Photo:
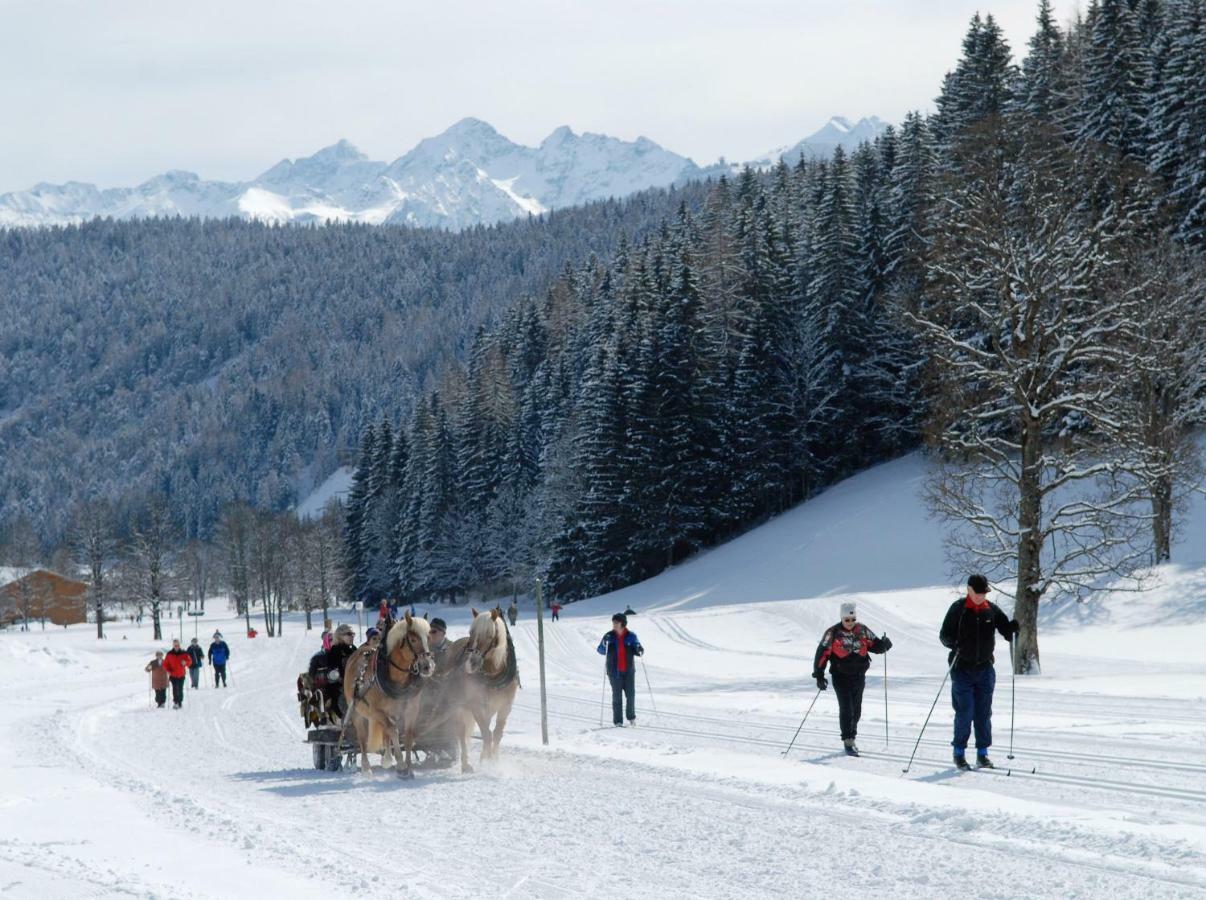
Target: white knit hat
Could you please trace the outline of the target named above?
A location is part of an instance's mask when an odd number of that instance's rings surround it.
[[[856,617],[856,607],[854,602],[845,602],[840,605],[840,613],[843,618],[848,616],[852,617]]]

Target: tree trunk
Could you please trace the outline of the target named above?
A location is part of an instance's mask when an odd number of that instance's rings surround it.
[[[1040,673],[1038,637],[1038,607],[1040,596],[1042,539],[1041,534],[1042,499],[1039,462],[1042,450],[1042,434],[1039,424],[1027,417],[1022,426],[1021,444],[1022,466],[1019,488],[1019,531],[1017,585],[1015,615],[1020,627],[1019,634],[1015,636],[1014,671],[1018,674],[1036,674]]]
[[[98,597],[95,603],[95,611],[97,622],[97,639],[104,639],[103,626],[103,605],[102,600]]]
[[[250,620],[250,607],[249,598],[245,598],[242,603],[246,629],[244,634],[249,634],[251,629]]]
[[[1172,478],[1167,475],[1161,475],[1155,481],[1152,488],[1151,502],[1153,515],[1153,538],[1154,560],[1155,564],[1168,563],[1171,559],[1172,509]]]
[[[312,609],[308,604],[305,609],[306,617],[306,631],[312,630]]]
[[[162,631],[159,602],[152,601],[151,606],[153,625],[153,640],[158,641],[162,641]]]

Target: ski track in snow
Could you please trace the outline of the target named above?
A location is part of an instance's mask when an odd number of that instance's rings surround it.
[[[823,894],[928,900],[945,896],[1066,900],[1206,897],[1206,604],[1184,601],[1202,594],[1206,564],[1169,566],[1159,590],[1050,611],[1043,635],[1044,675],[1017,681],[1015,759],[1008,760],[1011,688],[1007,663],[998,662],[992,773],[956,773],[950,765],[950,686],[942,690],[909,774],[903,770],[946,670],[935,632],[953,593],[942,582],[939,534],[915,498],[923,464],[908,457],[861,474],[756,530],[641,585],[568,606],[559,623],[545,622],[551,747],[541,747],[535,622],[526,602],[514,636],[523,682],[498,761],[470,774],[420,771],[411,783],[379,770],[372,774],[315,772],[296,707],[294,682],[319,640],[291,616],[280,639],[245,639],[239,619],[206,616],[204,628],[221,627],[233,647],[229,688],[189,689],[183,711],[151,709],[143,664],[168,642],[151,642],[149,626],[111,625],[104,643],[87,626],[0,635],[0,756],[0,898],[478,898],[578,898],[631,893],[660,898],[793,898]],[[874,658],[864,697],[859,760],[842,756],[833,691],[823,694],[786,760],[782,754],[817,690],[809,677],[815,644],[845,598],[858,602],[860,619],[896,645],[888,657],[890,741],[884,742],[884,660]],[[597,641],[626,602],[639,612],[632,622],[647,650],[637,677],[638,725],[613,730]],[[1183,530],[1185,547],[1206,547],[1206,503],[1199,501]],[[468,609],[440,607],[454,638],[467,631]]]
[[[151,709],[139,667],[150,648],[145,629],[92,655],[87,636],[74,630],[11,637],[71,648],[49,673],[3,664],[19,702],[5,714],[4,753],[20,761],[4,794],[5,805],[48,804],[56,816],[72,815],[71,793],[21,798],[22,768],[67,772],[117,794],[165,838],[162,858],[209,850],[244,861],[247,894],[265,871],[289,881],[291,896],[328,896],[350,882],[366,897],[593,897],[613,892],[616,874],[661,897],[788,897],[834,879],[833,866],[854,853],[859,891],[890,897],[929,897],[954,889],[979,897],[1206,897],[1206,757],[1133,735],[1103,740],[1034,724],[1019,746],[1016,774],[953,774],[944,759],[950,712],[938,710],[908,779],[899,773],[939,680],[904,666],[893,686],[893,744],[882,750],[881,683],[872,670],[864,703],[864,759],[848,760],[836,753],[835,710],[820,702],[787,762],[779,756],[798,723],[786,714],[810,696],[805,622],[793,601],[761,607],[657,614],[634,620],[647,647],[659,714],[651,713],[644,676],[638,677],[638,728],[598,730],[601,662],[594,649],[607,618],[568,616],[546,627],[553,749],[540,749],[534,622],[522,620],[515,634],[525,680],[499,762],[473,774],[422,771],[411,784],[379,771],[370,776],[314,772],[295,710],[292,683],[317,638],[290,621],[280,640],[235,638],[230,688],[189,690],[183,711]],[[139,846],[110,848],[102,861],[89,851],[104,820],[104,808],[83,810],[99,821],[80,835],[45,841],[6,827],[0,835],[0,896],[205,897],[220,893],[146,862]],[[1074,714],[1082,728],[1175,726],[1203,707],[1143,698],[1073,696],[1043,690],[1042,723]],[[761,635],[760,618],[793,639],[760,658],[754,641],[739,639],[738,621]],[[1038,865],[1043,879],[1019,892],[1017,879]],[[1034,765],[1054,782],[1020,775]],[[1026,705],[1037,706],[1039,691],[1026,687]],[[1144,794],[1163,786],[1186,797]],[[998,731],[998,763],[1006,765]]]

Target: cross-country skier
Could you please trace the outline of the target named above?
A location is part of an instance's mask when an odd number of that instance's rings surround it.
[[[635,724],[635,658],[643,655],[643,648],[634,632],[627,630],[627,616],[621,612],[612,616],[613,629],[604,634],[597,648],[597,652],[606,657],[606,669],[612,690],[613,723],[617,727],[623,727],[623,712],[630,725]],[[626,697],[626,711],[623,702]]]
[[[989,586],[985,575],[973,574],[968,579],[966,596],[955,601],[948,610],[940,631],[940,642],[950,650],[947,661],[951,666],[951,693],[955,716],[952,746],[954,763],[961,770],[971,769],[965,758],[967,744],[974,724],[978,768],[994,768],[987,751],[991,745],[991,709],[996,677],[994,666],[995,633],[999,633],[1009,642],[1018,632],[1018,621],[1009,619],[998,606],[988,601]]]
[[[559,603],[554,603],[551,605],[552,621],[558,621],[560,613],[563,607]]]
[[[847,755],[858,757],[859,752],[855,742],[865,684],[865,676],[870,664],[867,653],[886,653],[893,645],[888,637],[878,637],[864,625],[857,621],[856,605],[850,601],[840,605],[841,620],[825,632],[815,652],[813,676],[820,690],[827,689],[824,666],[828,663],[835,693],[838,699],[841,737]]]
[[[163,666],[169,677],[171,684],[173,704],[173,708],[178,709],[182,707],[184,694],[184,683],[192,658],[188,652],[182,648],[178,639],[173,639],[171,648],[164,657]]]
[[[190,657],[189,675],[191,680],[191,687],[195,689],[199,688],[199,681],[201,670],[204,664],[204,653],[199,644],[198,640],[195,636],[191,641],[187,651]]]
[[[513,601],[508,608],[507,613],[510,625],[513,629],[516,624],[518,613],[518,609],[516,603]]]
[[[230,654],[230,650],[219,631],[215,631],[213,638],[207,652],[207,656],[214,669],[214,677],[215,689],[218,685],[220,680],[223,687],[227,687],[226,667]]]

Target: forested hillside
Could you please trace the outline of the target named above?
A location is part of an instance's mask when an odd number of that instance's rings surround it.
[[[280,228],[234,220],[95,221],[79,227],[0,231],[0,529],[24,515],[49,542],[59,539],[78,499],[136,497],[155,490],[168,496],[186,535],[206,536],[222,505],[238,498],[268,509],[282,508],[326,476],[372,418],[401,416],[447,362],[462,357],[476,330],[527,293],[542,291],[567,262],[612,253],[621,238],[645,235],[681,203],[697,207],[703,189],[690,187],[672,192],[653,191],[619,202],[604,202],[507,225],[475,228],[458,234],[398,227],[341,226]]]
[[[915,445],[927,431],[942,454],[1020,474],[1023,515],[1039,515],[1061,484],[1111,474],[1109,503],[1062,510],[1027,547],[1032,563],[1056,530],[1069,547],[1067,590],[1147,556],[1152,526],[1129,505],[1152,498],[1156,528],[1167,527],[1172,483],[1183,477],[1184,433],[1200,414],[1202,356],[1192,333],[1202,314],[1200,274],[1185,257],[1206,238],[1206,66],[1201,0],[1093,3],[1086,18],[1060,30],[1044,0],[1024,62],[1017,66],[996,22],[976,15],[930,117],[915,114],[857,150],[716,184],[697,213],[683,208],[650,237],[622,247],[607,260],[582,260],[543,296],[518,303],[499,327],[476,340],[467,367],[428,394],[401,428],[384,422],[366,431],[348,510],[347,566],[358,598],[451,596],[543,575],[555,597],[584,597],[631,583],[810,495],[834,480]],[[1024,528],[1010,492],[958,495],[951,514],[1000,528],[969,549],[975,559],[1012,567]],[[1106,512],[1126,509],[1129,533],[1110,532]],[[1120,456],[1096,467],[1084,459],[1114,446]],[[1052,583],[1036,576],[1034,600]],[[981,484],[974,468],[962,483]]]

